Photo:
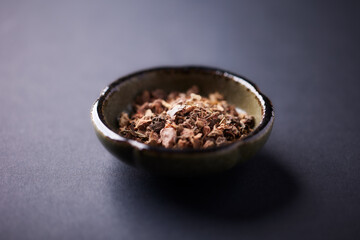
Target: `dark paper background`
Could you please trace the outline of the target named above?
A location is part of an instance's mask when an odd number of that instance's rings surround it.
[[[0,239],[360,239],[360,146],[359,135],[360,107],[358,93],[360,89],[359,6],[355,1],[98,1],[12,1],[0,1]],[[224,175],[210,179],[178,181],[157,178],[124,165],[109,154],[99,143],[92,129],[89,113],[91,105],[105,86],[118,77],[145,68],[164,65],[183,65],[198,64],[223,68],[246,76],[254,81],[273,102],[276,112],[275,126],[267,144],[255,158]]]

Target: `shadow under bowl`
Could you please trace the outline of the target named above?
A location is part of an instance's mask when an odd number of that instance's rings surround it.
[[[264,145],[270,135],[274,120],[274,110],[270,101],[253,83],[241,76],[219,69],[194,66],[186,66],[184,67],[160,67],[137,72],[120,78],[105,88],[93,105],[91,111],[91,118],[97,136],[106,149],[120,160],[130,165],[158,174],[172,176],[192,176],[207,175],[222,172],[251,157]],[[122,111],[131,112],[133,99],[144,90],[162,89],[168,91],[178,91],[183,92],[194,85],[198,85],[201,96],[217,91],[222,94],[228,102],[243,110],[255,118],[255,124],[254,131],[244,138],[238,141],[224,146],[206,149],[169,149],[151,146],[118,135],[118,118]]]

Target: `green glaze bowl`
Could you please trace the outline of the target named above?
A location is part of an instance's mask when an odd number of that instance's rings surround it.
[[[223,70],[207,67],[185,66],[183,67],[160,67],[137,72],[120,78],[105,88],[93,105],[91,111],[91,119],[97,136],[106,149],[120,160],[132,166],[158,174],[172,176],[192,176],[207,175],[224,171],[253,156],[265,143],[270,135],[274,120],[274,110],[270,101],[253,83],[241,76]],[[255,127],[253,132],[241,140],[224,146],[201,150],[189,149],[184,150],[150,146],[121,136],[117,134],[119,114],[123,111],[132,112],[131,104],[135,97],[144,90],[152,90],[158,88],[166,90],[185,91],[193,85],[198,85],[201,96],[217,91],[224,95],[228,102],[254,116],[255,120]]]

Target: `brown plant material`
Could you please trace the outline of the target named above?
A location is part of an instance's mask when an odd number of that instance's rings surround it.
[[[128,114],[124,112],[119,116],[119,134],[124,137],[128,138],[154,146],[162,146],[166,148],[172,148],[183,149],[187,148],[200,149],[204,149],[228,144],[243,138],[249,134],[253,129],[255,125],[254,117],[248,115],[244,113],[237,113],[235,106],[229,104],[224,100],[224,96],[217,92],[211,93],[208,97],[200,96],[198,86],[193,86],[184,93],[176,92],[166,93],[164,90],[158,89],[151,91],[143,91],[135,100],[133,104],[134,108],[134,112],[130,119]]]

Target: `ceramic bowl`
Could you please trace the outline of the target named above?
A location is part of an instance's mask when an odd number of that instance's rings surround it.
[[[106,149],[120,160],[132,166],[150,171],[157,174],[172,176],[194,176],[218,173],[231,168],[254,155],[264,144],[270,135],[274,120],[274,111],[270,101],[252,82],[237,74],[215,68],[191,66],[183,67],[163,67],[150,69],[137,72],[120,78],[106,87],[93,105],[91,111],[91,118],[97,136]],[[243,139],[225,146],[199,150],[189,149],[184,150],[150,146],[118,135],[118,115],[123,111],[131,112],[131,103],[138,94],[145,90],[152,90],[158,88],[166,90],[184,91],[194,85],[198,85],[201,96],[217,91],[224,95],[227,101],[255,117],[255,127],[253,132]]]

